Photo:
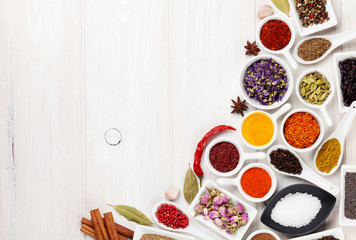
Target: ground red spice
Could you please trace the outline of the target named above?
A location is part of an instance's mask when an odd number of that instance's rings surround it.
[[[289,43],[291,39],[292,34],[290,29],[286,23],[282,21],[278,20],[270,20],[263,25],[260,32],[260,39],[263,45],[267,48],[271,50],[280,50],[286,47]]]
[[[255,167],[246,171],[243,175],[241,179],[241,185],[244,192],[250,196],[256,198],[262,198],[268,193],[271,188],[272,184],[272,180],[270,176],[267,171],[261,168]]]
[[[212,165],[217,171],[222,172],[229,172],[235,169],[239,162],[239,154],[238,150],[234,144],[227,142],[220,142],[213,146],[210,151],[209,156],[210,161]]]

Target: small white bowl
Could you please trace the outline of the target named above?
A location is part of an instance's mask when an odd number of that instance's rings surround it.
[[[289,98],[293,90],[293,75],[290,68],[289,67],[283,60],[275,56],[271,55],[259,55],[248,60],[242,68],[240,74],[240,80],[239,84],[240,92],[245,100],[254,107],[259,109],[266,110],[270,110],[281,107]],[[263,105],[261,104],[256,100],[249,97],[248,96],[245,90],[243,83],[246,71],[253,63],[259,60],[264,59],[269,59],[271,58],[280,64],[286,71],[288,79],[288,88],[282,100],[278,102],[275,102],[271,105]]]
[[[227,239],[232,240],[241,240],[253,222],[257,215],[257,210],[253,207],[241,199],[237,197],[225,189],[221,187],[209,180],[207,180],[199,191],[198,193],[189,207],[187,211],[188,214],[193,217],[195,214],[194,208],[200,202],[200,198],[203,194],[207,192],[206,187],[212,189],[216,189],[220,192],[225,194],[230,200],[231,198],[234,205],[241,203],[245,208],[245,212],[248,213],[248,221],[245,225],[240,227],[235,233],[231,235],[226,233],[223,229],[221,229],[215,225],[213,221],[209,220],[204,220],[204,217],[201,215],[196,216],[194,219],[220,235],[221,235]],[[213,239],[211,238],[202,238],[205,239]]]
[[[284,118],[281,123],[281,133],[282,139],[285,145],[297,152],[309,152],[315,149],[321,142],[324,136],[325,129],[322,121],[320,117],[313,111],[308,109],[302,108],[298,109],[296,109],[288,113]],[[306,112],[311,114],[316,120],[319,125],[320,129],[320,133],[318,138],[314,143],[314,144],[307,148],[300,149],[293,146],[288,143],[284,136],[284,127],[286,120],[293,114],[298,112]]]
[[[223,177],[228,177],[233,175],[237,173],[241,168],[246,160],[253,159],[263,159],[266,157],[265,153],[261,152],[247,153],[245,153],[237,142],[231,139],[227,138],[217,138],[209,143],[207,147],[206,146],[205,162],[211,172],[218,176]],[[209,158],[211,148],[221,142],[228,142],[234,145],[237,149],[239,153],[239,161],[235,169],[229,172],[220,172],[213,167],[210,161],[210,156]]]
[[[343,97],[341,89],[341,75],[339,67],[339,62],[349,58],[356,58],[356,51],[352,52],[348,52],[338,53],[334,54],[333,59],[334,57],[334,62],[336,78],[336,88],[338,101],[339,107],[340,112],[343,113],[347,112],[350,107],[344,106]]]
[[[196,240],[196,238],[192,236],[185,235],[171,232],[170,231],[166,231],[151,227],[149,227],[138,225],[135,230],[133,240],[140,240],[144,234],[152,234],[164,236],[176,239],[183,240]]]
[[[343,226],[349,226],[356,227],[356,220],[349,219],[345,217],[344,211],[345,201],[345,176],[347,172],[355,173],[356,171],[356,165],[343,165],[341,169],[341,195],[339,207],[339,224]]]
[[[293,45],[295,41],[295,36],[296,36],[294,27],[287,18],[280,16],[277,15],[273,15],[266,18],[261,21],[258,28],[257,29],[257,40],[258,46],[259,46],[265,51],[271,54],[282,54],[287,60],[293,69],[297,69],[298,65],[298,64],[292,56],[290,52],[290,50]],[[261,28],[262,30],[263,25],[272,20],[278,20],[282,21],[287,24],[291,32],[291,38],[287,46],[286,45],[283,49],[277,50],[272,50],[264,46],[260,38]]]
[[[221,178],[217,179],[218,184],[221,185],[234,185],[236,186],[243,197],[248,200],[255,203],[259,202],[263,202],[267,200],[273,195],[275,191],[277,186],[277,182],[276,177],[272,169],[266,165],[261,163],[251,163],[244,167],[236,178],[228,179],[230,178]],[[245,193],[241,185],[241,179],[244,173],[251,168],[261,168],[267,171],[270,176],[272,181],[271,184],[272,184],[270,189],[268,193],[262,198],[255,198]]]
[[[327,126],[332,127],[333,123],[331,118],[327,111],[327,106],[331,101],[334,95],[335,89],[334,84],[331,77],[326,73],[322,71],[314,69],[310,69],[312,70],[308,70],[301,74],[296,83],[296,88],[295,88],[298,99],[306,106],[311,108],[315,108],[320,110],[322,114],[327,125]],[[327,98],[322,105],[312,104],[308,102],[301,96],[299,88],[301,81],[305,76],[315,72],[319,72],[321,74],[325,76],[330,85],[330,89],[328,89],[332,92],[329,94]]]
[[[327,236],[331,235],[340,240],[345,240],[344,234],[342,228],[336,228],[332,229],[316,233],[304,236],[291,239],[288,240],[309,240],[321,238],[325,236]]]
[[[277,127],[278,127],[277,123],[277,119],[291,109],[291,104],[287,103],[274,113],[272,114],[262,111],[254,111],[248,114],[243,118],[241,123],[240,126],[240,132],[241,138],[244,144],[248,147],[252,149],[258,150],[262,150],[267,148],[275,141],[277,134]],[[244,137],[242,131],[244,124],[244,122],[252,115],[257,113],[265,115],[270,118],[273,124],[274,130],[274,131],[271,141],[266,144],[262,146],[256,146],[249,143]]]
[[[295,6],[294,0],[289,0],[290,5],[290,9],[296,22],[297,27],[299,32],[301,36],[305,36],[330,28],[337,25],[338,23],[333,7],[331,3],[331,0],[327,0],[327,2],[325,6],[329,16],[330,20],[321,24],[319,24],[307,27],[308,28],[303,27],[296,9],[296,4]]]
[[[248,236],[247,240],[250,240],[257,235],[262,233],[266,233],[271,235],[277,240],[281,240],[279,236],[275,233],[269,230],[259,230],[255,231]]]

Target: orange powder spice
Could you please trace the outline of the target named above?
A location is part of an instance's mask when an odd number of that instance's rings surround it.
[[[298,112],[291,115],[285,122],[283,132],[284,132],[284,136],[288,143],[294,147],[300,149],[307,148],[313,145],[318,138],[320,134],[320,127],[317,121],[314,116],[309,113],[305,112]]]
[[[250,196],[256,198],[262,198],[268,193],[271,188],[272,184],[272,180],[270,176],[267,171],[261,168],[255,167],[248,170],[242,175],[241,180],[241,186],[244,192]]]

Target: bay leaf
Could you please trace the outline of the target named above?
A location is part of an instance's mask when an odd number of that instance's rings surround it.
[[[290,6],[289,1],[287,0],[271,0],[277,8],[288,16],[289,16]]]
[[[135,208],[130,206],[124,205],[118,205],[114,206],[110,205],[108,205],[114,208],[115,208],[116,211],[130,221],[133,221],[141,225],[153,225],[153,223],[141,212]]]
[[[199,190],[199,187],[198,182],[196,176],[194,172],[190,167],[190,164],[189,167],[185,177],[184,186],[183,191],[185,200],[190,204],[193,201]]]

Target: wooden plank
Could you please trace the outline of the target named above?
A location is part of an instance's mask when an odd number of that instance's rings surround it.
[[[85,121],[86,167],[85,172],[86,190],[86,203],[85,208],[87,217],[90,209],[100,208],[102,212],[114,210],[105,204],[126,204],[136,207],[147,215],[151,217],[151,209],[157,201],[163,199],[164,193],[170,187],[170,174],[171,164],[169,158],[169,86],[169,2],[156,0],[144,1],[123,1],[109,0],[103,1],[87,0],[85,6]],[[104,139],[104,134],[107,128],[115,127],[121,131],[123,138],[121,143],[115,147],[108,145]],[[123,219],[114,214],[118,222],[133,229],[134,224]]]
[[[81,41],[81,1],[41,1],[37,0],[15,1],[2,0],[1,5],[1,95],[2,102],[1,115],[1,181],[1,214],[0,227],[3,239],[85,239],[79,231],[79,221],[82,214],[82,107]]]

